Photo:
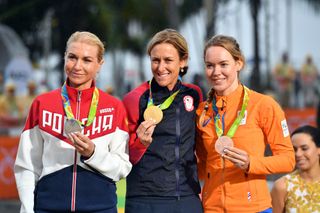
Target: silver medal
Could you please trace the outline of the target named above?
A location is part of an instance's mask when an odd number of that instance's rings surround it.
[[[82,127],[77,120],[73,119],[69,119],[67,120],[66,120],[64,128],[66,134],[68,134],[76,132],[80,132],[82,131]]]

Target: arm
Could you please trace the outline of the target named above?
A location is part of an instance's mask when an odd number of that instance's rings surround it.
[[[130,160],[133,165],[137,164],[147,149],[147,146],[143,145],[140,141],[136,132],[139,125],[140,125],[139,120],[139,104],[140,92],[132,92],[125,96],[123,100],[124,105],[126,109],[128,116],[129,139],[129,154]]]
[[[275,182],[273,187],[271,191],[272,202],[273,210],[274,213],[281,213],[285,212],[285,202],[287,194],[285,181],[285,177],[282,177],[276,181]]]
[[[95,143],[95,148],[94,152],[90,158],[82,160],[87,164],[99,172],[115,181],[117,181],[127,176],[131,170],[132,165],[129,161],[128,148],[128,143],[129,137],[127,123],[126,115],[124,107],[120,101],[120,103],[116,109],[117,111],[114,121],[116,125],[115,131],[112,133],[96,139],[91,140]]]
[[[265,96],[263,100],[259,105],[260,109],[259,116],[259,124],[265,136],[265,140],[270,146],[272,152],[272,156],[261,157],[257,156],[250,156],[250,164],[248,173],[263,174],[285,173],[290,172],[294,169],[295,164],[295,160],[293,147],[291,141],[288,127],[286,121],[284,113],[281,108],[271,97]]]
[[[199,179],[204,180],[206,175],[205,172],[206,170],[206,166],[207,152],[203,143],[201,131],[199,129],[201,124],[199,124],[199,119],[198,112],[200,109],[200,107],[197,111],[196,126],[196,155],[197,159],[198,173]]]
[[[34,192],[35,186],[41,174],[42,170],[43,139],[37,124],[37,116],[38,114],[36,110],[35,103],[30,111],[29,116],[22,134],[21,135],[14,168],[14,172],[18,191],[21,204],[21,212],[27,212],[29,213],[33,212],[34,202]]]

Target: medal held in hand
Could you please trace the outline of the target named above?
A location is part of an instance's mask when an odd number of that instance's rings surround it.
[[[148,107],[144,112],[144,119],[147,120],[154,120],[155,124],[156,124],[160,123],[163,117],[163,113],[161,109],[159,107],[152,105]]]
[[[171,105],[177,94],[178,94],[180,90],[177,91],[168,97],[163,103],[158,105],[159,106],[154,105],[152,96],[151,85],[152,80],[150,80],[149,83],[149,95],[147,107],[144,112],[143,117],[144,115],[144,120],[154,120],[155,124],[156,124],[160,123],[163,118],[163,110],[167,109]]]
[[[234,135],[236,131],[239,126],[241,121],[245,116],[245,112],[248,105],[249,99],[249,94],[248,96],[249,89],[243,85],[244,91],[243,100],[240,112],[232,124],[226,135],[223,135],[224,131],[224,113],[222,116],[218,113],[218,109],[216,105],[216,100],[217,99],[213,98],[212,105],[213,110],[215,114],[216,114],[214,118],[215,130],[217,134],[218,138],[216,141],[215,146],[215,150],[221,155],[225,154],[224,153],[224,149],[227,147],[233,147],[234,145],[233,140],[231,139]],[[220,119],[220,116],[222,118],[222,122]]]
[[[65,112],[67,116],[66,123],[65,121],[64,128],[65,134],[68,134],[76,132],[81,132],[84,127],[92,124],[94,120],[96,114],[99,97],[99,92],[97,88],[95,86],[94,90],[89,111],[89,115],[86,124],[81,123],[80,121],[75,118],[72,111],[70,102],[66,86],[66,82],[62,85],[61,92],[61,97],[63,101],[63,105]]]
[[[80,123],[77,120],[73,119],[67,119],[64,126],[65,133],[68,134],[76,132],[80,132],[82,131],[82,127]]]
[[[224,155],[224,149],[227,147],[233,147],[233,142],[231,138],[227,136],[223,136],[219,137],[215,143],[215,149],[218,153],[222,155],[223,153]]]

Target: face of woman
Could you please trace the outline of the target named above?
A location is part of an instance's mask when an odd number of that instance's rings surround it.
[[[295,152],[296,164],[297,168],[298,168],[303,171],[309,170],[313,167],[319,164],[319,160],[320,148],[317,148],[315,143],[312,141],[312,137],[308,134],[304,133],[298,133],[293,135],[291,139]]]
[[[186,60],[182,59],[181,61],[177,50],[172,44],[166,43],[161,43],[156,45],[152,48],[152,49],[150,53],[151,67],[153,75],[156,81],[159,85],[163,87],[167,87],[170,91],[171,90],[173,89],[177,81],[179,74],[180,68],[184,67],[186,64]]]
[[[69,80],[70,86],[80,90],[86,89],[91,87],[92,82],[95,78],[98,71],[99,71],[103,61],[99,62],[97,57],[98,53],[98,47],[94,45],[88,44],[84,42],[72,42],[67,49],[65,55],[65,60],[64,69]]]
[[[243,62],[239,61],[235,61],[231,54],[224,48],[219,46],[211,46],[206,50],[205,57],[205,70],[207,79],[210,84],[218,95],[224,96],[229,94],[237,89],[238,85],[238,73],[242,67]]]

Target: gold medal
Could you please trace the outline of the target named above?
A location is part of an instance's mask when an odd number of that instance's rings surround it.
[[[148,107],[147,107],[145,111],[144,110],[144,115],[143,115],[145,120],[154,120],[155,124],[156,124],[160,123],[163,117],[163,113],[161,109],[159,107],[152,105]]]
[[[218,138],[215,144],[215,149],[218,153],[222,155],[223,153],[224,155],[223,151],[225,148],[226,147],[233,147],[233,142],[231,138],[227,136],[222,136]]]
[[[76,132],[80,132],[82,131],[82,127],[77,120],[73,119],[67,119],[64,126],[65,134],[68,134]]]

